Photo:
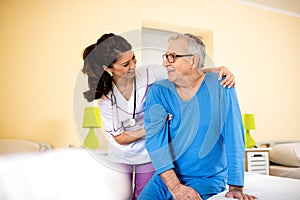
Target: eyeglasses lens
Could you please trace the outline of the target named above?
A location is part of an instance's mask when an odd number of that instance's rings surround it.
[[[175,59],[175,55],[173,54],[164,54],[163,57],[163,61],[167,59],[169,63],[174,63]]]

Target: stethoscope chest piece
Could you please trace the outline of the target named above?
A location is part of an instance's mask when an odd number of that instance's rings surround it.
[[[131,126],[135,126],[136,122],[136,120],[132,118],[129,120],[129,125]]]

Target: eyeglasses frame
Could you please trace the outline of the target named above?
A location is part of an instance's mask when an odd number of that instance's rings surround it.
[[[163,61],[167,60],[169,63],[174,63],[175,62],[177,57],[184,57],[195,56],[192,54],[188,54],[178,55],[174,53],[170,53],[170,54],[163,54],[162,57]],[[172,56],[174,60],[171,62],[169,61],[169,57],[171,54]]]

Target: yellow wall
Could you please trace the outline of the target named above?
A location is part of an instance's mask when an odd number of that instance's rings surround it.
[[[0,1],[0,56],[0,85],[1,89],[0,118],[1,122],[0,131],[0,138],[14,138],[48,142],[57,147],[62,147],[70,144],[79,145],[80,141],[73,116],[73,93],[76,79],[82,63],[81,56],[83,48],[96,40],[100,34],[107,32],[121,33],[141,28],[142,23],[148,20],[179,25],[199,29],[211,30],[213,34],[213,42],[214,58],[216,65],[226,65],[235,73],[237,82],[237,90],[242,112],[251,112],[255,114],[257,130],[253,131],[253,137],[257,140],[280,139],[300,139],[300,134],[297,124],[300,111],[300,69],[299,65],[300,39],[300,18],[293,17],[243,5],[233,0],[220,0],[216,1],[206,0],[170,0],[162,1],[154,0],[150,1],[138,0],[126,1],[118,0],[102,1],[34,0],[24,0]]]

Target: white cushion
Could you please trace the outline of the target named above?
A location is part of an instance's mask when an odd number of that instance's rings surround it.
[[[289,166],[300,167],[300,143],[285,143],[287,144],[283,144],[275,145],[270,151],[270,161],[271,161],[278,164]]]
[[[4,154],[19,153],[28,153],[39,152],[40,150],[40,145],[37,143],[29,141],[24,140],[10,139],[0,139],[0,154]]]

